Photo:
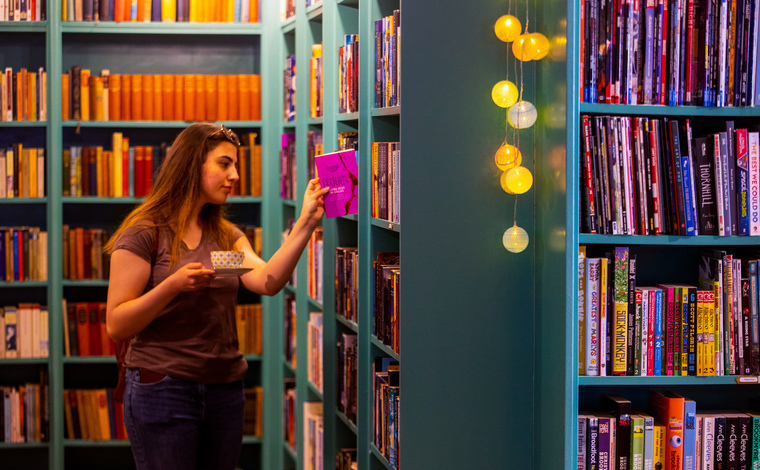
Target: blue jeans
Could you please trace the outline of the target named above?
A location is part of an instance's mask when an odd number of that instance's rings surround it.
[[[124,402],[124,419],[132,450],[138,470],[179,470],[204,469],[233,470],[238,462],[242,444],[243,426],[244,394],[242,380],[224,384],[201,384],[168,376],[156,383],[140,384],[139,370],[127,369]]]

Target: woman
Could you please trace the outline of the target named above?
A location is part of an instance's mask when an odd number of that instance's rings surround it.
[[[290,235],[267,263],[258,257],[242,232],[224,218],[222,207],[237,180],[237,136],[228,129],[209,123],[196,123],[183,130],[174,141],[147,199],[128,216],[105,247],[112,254],[107,307],[107,332],[116,341],[131,340],[126,359],[126,385],[124,397],[125,423],[138,469],[232,469],[236,466],[242,441],[244,394],[242,381],[248,365],[238,350],[234,311],[239,283],[249,290],[264,295],[276,295],[288,281],[312,233],[324,213],[323,197],[329,188],[319,188],[317,179],[309,181],[301,214]],[[211,266],[210,251],[243,251],[243,267],[254,269],[238,278],[216,276]]]

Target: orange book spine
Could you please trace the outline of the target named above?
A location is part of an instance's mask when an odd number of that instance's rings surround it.
[[[206,94],[205,75],[195,75],[196,82],[195,91],[196,89],[195,99],[195,121],[202,121],[206,120]]]
[[[89,88],[91,72],[89,69],[81,69],[81,80],[80,103],[81,121],[90,121],[90,88]]]
[[[684,431],[684,412],[685,398],[669,392],[661,393],[652,391],[650,394],[650,406],[656,421],[663,423],[665,427],[665,454],[663,470],[683,470],[683,446],[682,446]]]
[[[28,120],[33,121],[38,120],[37,111],[37,72],[28,72],[27,75],[27,97],[26,101],[27,105],[27,116]]]
[[[84,272],[84,229],[80,227],[75,229],[76,245],[76,279],[85,279]]]
[[[122,141],[122,157],[121,162],[116,162],[117,164],[121,163],[122,170],[121,175],[122,189],[121,196],[129,196],[129,138],[123,136]]]
[[[248,176],[248,159],[250,155],[250,149],[246,147],[240,146],[238,149],[238,169],[239,179],[237,183],[238,189],[238,194],[243,195],[249,195]]]
[[[114,120],[116,121],[121,120],[121,75],[115,74],[109,76],[109,120]]]
[[[132,76],[126,74],[121,76],[121,120],[126,120],[124,121],[132,120]]]
[[[165,120],[164,116],[163,105],[163,84],[162,75],[157,74],[152,76],[153,80],[153,118],[158,121]]]
[[[184,75],[184,121],[196,121],[195,117],[196,107],[195,103],[196,97],[196,76],[192,74]]]
[[[26,120],[26,114],[25,95],[24,90],[26,87],[26,69],[22,69],[16,73],[16,95],[17,111],[16,120],[21,121]]]
[[[209,121],[219,121],[218,104],[217,76],[212,74],[205,76],[205,119]]]
[[[174,75],[174,120],[180,121],[184,119],[184,75]]]
[[[259,21],[259,4],[258,0],[250,0],[249,7],[249,22],[254,23],[258,23]]]
[[[91,119],[97,121],[103,121],[104,119],[103,95],[104,91],[103,86],[103,81],[101,77],[94,76],[90,75],[90,100],[92,107]]]
[[[218,97],[217,101],[218,107],[218,120],[225,123],[229,118],[229,104],[228,81],[228,75],[217,75],[217,89]]]
[[[238,105],[239,111],[239,119],[243,121],[247,121],[251,119],[251,106],[250,87],[250,83],[248,75],[238,75],[239,99]]]
[[[229,105],[228,110],[229,116],[229,120],[240,120],[239,103],[240,98],[239,91],[239,81],[236,75],[228,75],[227,78]]]
[[[125,21],[124,15],[125,13],[125,6],[126,0],[114,0],[114,22],[121,22]]]
[[[132,110],[131,114],[132,120],[145,120],[143,108],[143,75],[136,74],[132,76]]]
[[[137,4],[136,21],[139,22],[144,22],[146,21],[145,16],[145,2],[151,0],[137,0]],[[147,19],[150,20],[150,18]]]
[[[251,109],[251,115],[250,119],[256,121],[261,120],[261,75],[253,74],[249,76],[250,78]]]
[[[169,74],[161,75],[162,79],[162,88],[163,120],[170,121],[175,120],[175,104],[174,75]]]
[[[62,73],[62,118],[65,122],[70,119],[70,78],[68,73]]]
[[[143,157],[144,160],[143,165],[143,176],[142,189],[145,195],[149,193],[152,186],[153,178],[153,146],[144,146]]]
[[[142,119],[149,121],[155,120],[153,100],[154,96],[154,81],[152,75],[142,75],[142,87],[143,91],[142,96],[143,100],[142,113]]]

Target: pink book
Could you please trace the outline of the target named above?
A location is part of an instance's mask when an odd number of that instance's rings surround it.
[[[330,218],[358,213],[358,168],[355,150],[344,150],[315,157],[317,173],[321,187],[330,187],[329,192],[324,198],[326,218]]]

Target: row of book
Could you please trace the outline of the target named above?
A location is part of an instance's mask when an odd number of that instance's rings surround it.
[[[4,338],[0,343],[0,359],[31,358],[43,358],[49,356],[49,317],[48,308],[37,303],[22,303],[15,306],[9,305],[0,308],[0,331],[3,332]]]
[[[48,264],[48,239],[47,232],[42,230],[38,227],[0,227],[0,279],[7,282],[18,281],[46,281],[48,276],[47,268]]]
[[[628,247],[615,247],[614,252],[600,253],[599,257],[588,255],[582,246],[579,255],[579,375],[678,375],[701,376],[724,375],[760,375],[760,332],[758,328],[760,313],[758,278],[758,255],[749,253],[739,257],[721,250],[703,249],[699,252],[698,285],[661,283],[651,287],[636,286],[636,255],[630,253]]]
[[[395,223],[400,223],[400,142],[373,142],[371,160],[373,175],[372,181],[373,185],[372,198],[372,216]]]
[[[321,312],[310,312],[307,327],[307,356],[308,360],[307,369],[307,379],[312,384],[321,392],[323,391],[323,317]]]
[[[36,71],[31,71],[24,67],[14,71],[12,67],[5,67],[0,80],[0,121],[46,121],[48,108],[47,99],[47,75],[43,67],[39,67]]]
[[[28,0],[23,2],[11,0],[0,0],[0,21],[44,21],[47,17],[47,0]]]
[[[338,380],[337,387],[337,410],[345,415],[348,420],[356,425],[357,421],[358,383],[358,350],[357,335],[352,333],[341,333],[337,340],[336,352]]]
[[[17,386],[0,386],[0,442],[7,443],[18,443],[45,442],[49,441],[50,433],[49,381],[47,371],[41,371],[40,383],[27,383]]]
[[[263,414],[264,404],[263,387],[259,386],[254,386],[244,388],[245,401],[244,406],[244,426],[243,433],[247,436],[263,437]]]
[[[613,394],[601,396],[599,411],[580,411],[577,418],[578,469],[589,470],[595,468],[601,470],[648,468],[667,470],[736,468],[756,468],[760,463],[760,416],[757,399],[751,398],[749,407],[739,410],[697,410],[697,401],[669,391],[661,392],[651,391],[647,410],[636,411],[628,398]]]
[[[259,19],[259,0],[139,0],[135,2],[124,0],[67,0],[62,2],[62,21],[90,21],[101,22],[105,21],[126,22],[170,22],[213,23],[257,23]]]
[[[377,260],[373,262],[373,275],[374,297],[373,334],[384,344],[392,348],[394,352],[399,353],[399,332],[400,306],[399,302],[400,296],[400,260],[398,252],[377,252]]]
[[[312,44],[312,56],[310,60],[310,117],[314,118],[323,116],[323,69],[322,44]]]
[[[384,455],[391,467],[400,468],[400,444],[399,433],[400,413],[399,362],[387,357],[377,357],[373,365],[373,425],[372,436],[373,442],[380,452]]]
[[[737,128],[733,121],[725,121],[716,126],[705,126],[702,132],[694,132],[690,121],[639,117],[584,116],[582,120],[581,183],[581,220],[583,232],[609,234],[734,235],[760,235],[760,134],[745,127]]]
[[[354,323],[358,323],[358,275],[359,271],[358,262],[358,249],[355,247],[336,247],[335,252],[335,313]]]
[[[106,302],[93,301],[89,302],[68,302],[64,298],[62,302],[64,338],[64,353],[66,357],[115,356],[115,342],[107,335],[106,322],[107,307]]]
[[[107,197],[146,196],[151,189],[154,177],[154,161],[160,160],[155,151],[161,151],[151,146],[129,146],[129,138],[123,136],[121,132],[115,132],[112,139],[112,150],[106,150],[101,146],[73,146],[63,150],[63,178],[62,191],[64,196],[84,197],[89,196]]]
[[[584,0],[581,5],[580,70],[581,96],[583,102],[604,103],[716,106],[755,106],[760,88],[757,78],[758,24],[757,4],[753,1],[666,0],[642,2],[634,4],[600,0]]]
[[[100,388],[96,389],[63,389],[65,429],[67,439],[104,440],[128,440],[124,421],[124,412],[123,405],[114,401],[113,394],[114,390],[110,388]]]
[[[295,120],[296,110],[295,108],[296,104],[296,56],[292,54],[286,57],[285,66],[283,73],[283,120],[286,122],[291,122]]]
[[[235,309],[236,327],[237,331],[239,351],[243,354],[252,354],[261,355],[263,350],[262,304],[236,304]]]
[[[280,0],[280,18],[282,22],[294,16],[295,14],[295,0]]]
[[[358,462],[356,453],[356,448],[342,448],[337,451],[336,458],[336,470],[358,470]]]
[[[297,358],[297,324],[296,320],[297,316],[296,301],[294,294],[288,292],[283,295],[284,309],[283,325],[284,341],[284,357],[294,370],[298,367]]]
[[[296,135],[293,133],[286,133],[281,135],[280,164],[280,198],[295,201],[296,199],[296,177],[297,173],[296,160]]]
[[[312,234],[307,245],[307,295],[321,304],[323,300],[323,231],[322,227],[317,227]]]
[[[5,148],[0,148],[0,198],[13,198],[20,197],[41,198],[46,196],[45,185],[46,157],[44,148],[28,147],[19,142]]]
[[[296,421],[297,417],[296,412],[297,407],[296,402],[296,388],[295,379],[291,378],[285,378],[283,382],[284,391],[283,392],[283,420],[284,440],[289,447],[292,453],[296,455],[297,449],[296,444],[297,440],[296,435]]]
[[[324,458],[323,454],[324,430],[323,405],[321,402],[304,402],[303,407],[304,418],[303,419],[303,441],[304,445],[303,456],[303,470],[324,470],[323,464]]]
[[[62,231],[63,279],[78,280],[94,279],[107,280],[110,275],[110,256],[103,252],[103,248],[111,235],[106,229],[96,228],[71,227],[67,224],[63,224]]]
[[[62,116],[63,120],[88,121],[140,121],[204,121],[261,120],[261,76],[257,74],[220,75],[212,74],[113,74],[107,69],[102,70],[100,76],[93,75],[90,70],[76,65],[62,75]]]
[[[400,66],[399,57],[401,33],[400,16],[400,10],[396,9],[391,15],[375,21],[375,108],[381,108],[400,105]]]
[[[359,81],[358,77],[359,67],[359,48],[358,35],[354,34],[344,35],[344,43],[339,48],[338,60],[339,68],[338,113],[349,113],[358,112],[359,106]]]

